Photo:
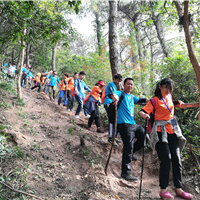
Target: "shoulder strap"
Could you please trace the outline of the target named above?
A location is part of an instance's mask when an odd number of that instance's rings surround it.
[[[153,114],[155,114],[155,110],[156,102],[155,98],[151,98],[150,100],[153,106]]]
[[[65,78],[64,80],[64,84],[67,85]]]
[[[71,83],[72,78],[72,76],[68,83],[69,86],[70,81]]]
[[[124,98],[124,96],[125,96],[123,91],[122,90],[121,95],[117,106],[117,110],[118,109],[121,103]]]

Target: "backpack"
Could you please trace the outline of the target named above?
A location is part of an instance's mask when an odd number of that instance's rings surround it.
[[[115,122],[115,105],[114,105],[111,103],[108,108],[108,115],[109,123],[114,124]],[[124,98],[125,94],[124,96],[124,92],[121,92],[121,95],[118,103],[117,108],[118,109],[121,103]]]
[[[22,79],[25,79],[27,75],[25,72],[22,74]]]
[[[151,101],[153,108],[153,113],[150,113],[150,119],[148,121],[148,125],[147,129],[150,134],[153,126],[155,115],[155,110],[156,102],[155,98],[153,98],[149,100]]]

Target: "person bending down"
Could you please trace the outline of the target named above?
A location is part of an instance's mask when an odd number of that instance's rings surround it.
[[[100,98],[102,93],[101,89],[105,86],[106,86],[102,80],[99,80],[96,85],[92,88],[92,90],[88,96],[84,99],[85,106],[85,110],[90,114],[90,117],[88,121],[88,130],[91,130],[91,126],[94,120],[97,127],[97,132],[100,133],[104,133],[103,129],[101,128],[100,127],[99,109],[100,102],[99,101]]]

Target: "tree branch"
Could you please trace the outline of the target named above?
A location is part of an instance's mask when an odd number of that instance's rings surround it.
[[[0,183],[7,187],[15,192],[16,192],[32,197],[40,200],[44,200],[42,199],[41,198],[31,194],[18,190],[15,189],[5,183],[1,181]]]

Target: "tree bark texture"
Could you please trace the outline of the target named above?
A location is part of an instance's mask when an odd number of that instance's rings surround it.
[[[200,101],[200,66],[196,56],[195,53],[193,46],[192,41],[191,35],[189,27],[188,10],[189,1],[184,1],[184,23],[183,25],[185,34],[186,42],[188,50],[189,57],[195,72],[196,76],[198,89],[199,95],[199,103]],[[183,15],[182,12],[182,10],[178,1],[176,1],[174,2],[178,12],[179,18]],[[198,116],[199,124],[200,126],[200,113]],[[199,106],[199,110],[200,112],[200,108]]]
[[[21,79],[22,69],[24,61],[25,48],[24,50],[24,48],[25,44],[23,40],[23,37],[21,40],[21,48],[22,46],[21,53],[21,59],[20,64],[18,77],[17,82],[17,97],[20,99],[22,99],[21,84]],[[26,29],[25,28],[24,33],[26,33]]]
[[[26,50],[26,66],[29,65],[30,65],[30,49],[31,43],[27,43]]]
[[[96,27],[97,39],[98,46],[99,56],[101,56],[102,52],[102,48],[101,39],[102,35],[101,30],[101,23],[99,19],[99,12],[97,12],[99,11],[95,12],[95,17],[96,19],[95,20],[97,28]]]
[[[15,53],[15,48],[12,48],[12,65],[14,63]]]
[[[55,71],[56,71],[56,53],[57,45],[57,41],[55,45],[55,46],[52,47],[52,70]]]
[[[110,61],[112,77],[114,77],[115,74],[121,73],[119,62],[118,58],[119,56],[117,45],[118,41],[117,43],[117,0],[112,0],[114,1],[109,1],[109,9],[110,7],[109,14],[109,49]]]

